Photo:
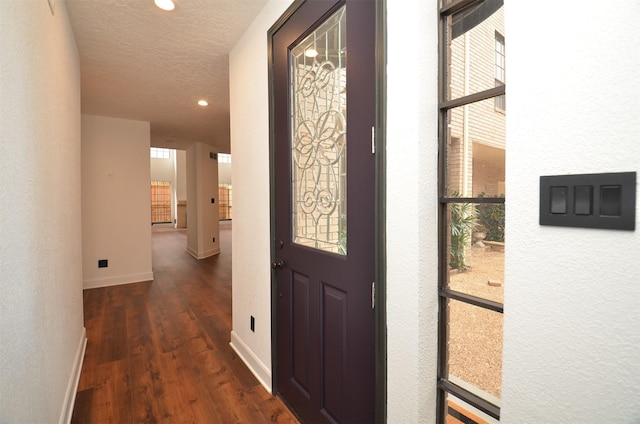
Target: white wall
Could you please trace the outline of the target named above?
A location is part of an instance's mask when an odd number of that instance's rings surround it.
[[[211,146],[199,142],[191,144],[186,153],[186,166],[188,199],[187,206],[188,223],[187,228],[187,252],[197,259],[203,259],[220,253],[219,226],[218,172],[217,161],[211,158]],[[213,197],[215,203],[210,202]]]
[[[230,54],[231,150],[233,154],[232,178],[233,184],[233,241],[232,245],[233,297],[232,303],[233,317],[232,346],[258,377],[266,388],[271,390],[271,318],[270,265],[269,138],[267,56],[267,31],[293,1],[289,0],[271,0],[264,8]],[[250,331],[250,315],[255,316],[255,332]]]
[[[230,163],[219,163],[218,167],[219,177],[219,183],[222,184],[231,184],[232,182],[232,164]]]
[[[175,162],[176,151],[172,149],[168,149],[169,151],[169,158],[150,158],[150,172],[151,180],[158,181],[169,181],[174,183],[176,170],[175,169]]]
[[[437,15],[435,5],[423,0],[406,0],[402,2],[387,1],[388,40],[387,45],[387,224],[387,319],[388,423],[435,422],[437,338],[437,256],[437,159],[438,155],[437,52]],[[415,54],[418,44],[421,54]]]
[[[83,325],[82,296],[80,127],[80,72],[78,54],[64,3],[58,0],[53,17],[46,1],[0,1],[0,117],[0,155],[2,162],[0,169],[0,329],[0,423],[54,423],[69,420],[84,350],[85,336]]]
[[[573,173],[640,171],[640,81],[638,77],[640,66],[640,3],[634,0],[616,2],[615,7],[599,2],[581,2],[578,8],[575,4],[545,0],[532,7],[528,2],[509,1],[505,6],[507,61],[507,194],[505,312],[503,380],[503,421],[509,423],[581,422],[586,423],[640,422],[640,214],[636,213],[636,232],[538,226],[539,176]]]
[[[187,201],[187,185],[186,162],[186,151],[182,150],[176,150],[176,180],[177,178],[176,187],[176,196],[178,201]]]
[[[88,288],[152,280],[150,205],[150,123],[145,122],[89,115],[82,115],[82,209],[83,273],[84,287]],[[99,259],[108,259],[108,268],[98,268]]]

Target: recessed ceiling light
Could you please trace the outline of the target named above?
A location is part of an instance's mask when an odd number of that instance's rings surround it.
[[[175,9],[175,4],[173,0],[154,0],[155,5],[163,10],[170,11]]]
[[[203,106],[208,106],[208,102],[205,100],[200,100],[196,103],[198,103],[198,105]]]

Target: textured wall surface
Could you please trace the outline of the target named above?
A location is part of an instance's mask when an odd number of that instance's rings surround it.
[[[233,184],[233,327],[232,341],[235,347],[260,378],[266,387],[271,388],[271,339],[270,262],[269,157],[269,135],[267,31],[292,2],[291,0],[271,0],[256,19],[232,51],[230,55],[231,152],[233,156],[232,176]],[[251,332],[249,325],[251,314],[256,318],[255,332]]]
[[[435,388],[437,325],[437,121],[437,72],[437,17],[432,8],[422,0],[387,2],[388,21],[387,110],[387,275],[388,385],[388,423],[435,422]],[[416,44],[406,40],[420,40],[420,49],[424,54],[415,55]]]
[[[144,122],[88,115],[82,115],[82,202],[83,278],[85,288],[144,281],[153,279],[151,262],[150,167],[149,123]],[[97,268],[99,259],[108,259],[108,268]]]
[[[79,368],[84,338],[82,308],[80,122],[80,71],[77,51],[63,2],[57,2],[56,12],[53,16],[46,1],[0,1],[0,153],[3,162],[0,168],[0,332],[0,423],[56,423],[64,418],[67,404],[73,398],[75,373]]]
[[[573,4],[551,1],[537,2],[534,8],[526,2],[506,3],[507,89],[507,179],[505,310],[503,385],[503,422],[508,423],[640,423],[640,260],[640,214],[636,213],[636,232],[538,226],[539,176],[578,173],[640,171],[640,85],[638,77],[640,66],[640,4],[633,0],[617,2],[615,8],[596,2],[583,2],[578,9]],[[540,22],[554,31],[540,31]]]

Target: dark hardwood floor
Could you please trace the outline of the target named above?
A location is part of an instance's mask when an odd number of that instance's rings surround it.
[[[222,254],[198,261],[186,253],[186,230],[153,228],[153,263],[154,281],[84,291],[84,313],[88,342],[72,419],[73,423],[298,423],[280,399],[269,394],[258,382],[229,346],[231,325],[231,222],[222,222],[220,233]]]

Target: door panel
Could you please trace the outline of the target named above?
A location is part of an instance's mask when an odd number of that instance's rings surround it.
[[[346,383],[345,378],[346,366],[344,352],[347,352],[346,346],[347,338],[347,293],[323,283],[322,314],[323,331],[321,343],[322,347],[323,393],[322,409],[336,421],[344,422],[344,397],[343,388]]]
[[[373,422],[375,414],[375,317],[371,302],[371,289],[375,268],[374,234],[375,230],[375,157],[371,149],[371,129],[375,124],[375,0],[306,0],[272,35],[272,64],[274,212],[274,279],[277,296],[275,307],[276,342],[275,385],[277,392],[305,422]]]
[[[309,355],[311,342],[308,336],[310,333],[309,311],[307,306],[310,302],[309,290],[309,277],[294,272],[292,280],[291,324],[292,346],[291,352],[292,366],[292,379],[298,385],[300,390],[308,397],[310,384],[308,368],[310,361]]]

